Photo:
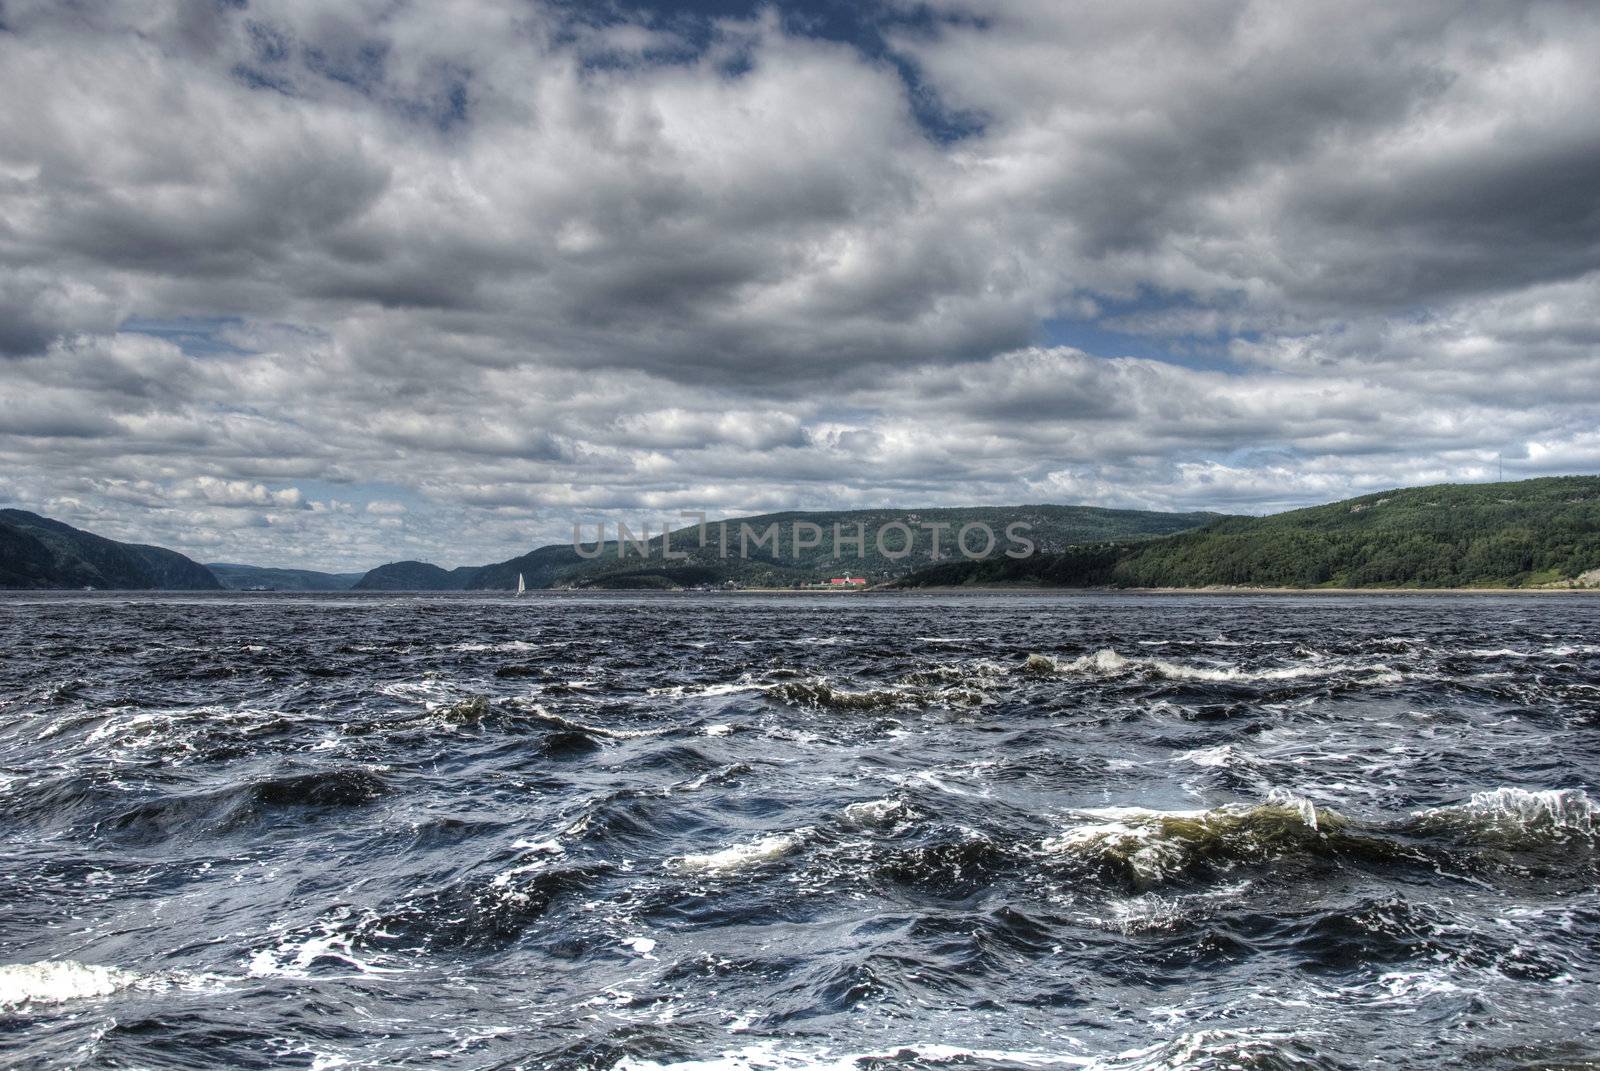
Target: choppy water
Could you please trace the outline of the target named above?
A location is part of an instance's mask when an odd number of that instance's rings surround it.
[[[1600,599],[962,596],[958,597],[96,597],[0,599],[0,1062],[9,1067],[891,1068],[1600,1067],[1600,895],[1595,805],[1600,799]]]

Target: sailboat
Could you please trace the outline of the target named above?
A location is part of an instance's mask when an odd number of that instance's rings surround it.
[[[524,595],[526,591],[526,587],[524,578],[524,574],[519,572],[516,591],[516,595],[520,596]]]

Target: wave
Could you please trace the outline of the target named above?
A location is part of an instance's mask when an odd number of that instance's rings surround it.
[[[536,704],[521,704],[520,708],[530,717],[540,722],[565,730],[611,740],[639,739],[665,735],[677,731],[675,727],[629,730],[608,728],[584,723],[555,714]]]
[[[1230,804],[1207,810],[1159,810],[1136,807],[1107,807],[1078,812],[1084,822],[1040,843],[1043,851],[1113,866],[1142,886],[1169,880],[1202,863],[1259,862],[1282,854],[1324,851],[1330,836],[1344,831],[1349,823],[1334,811],[1317,809],[1308,801],[1283,796],[1257,805]]]
[[[1098,928],[1130,936],[1142,934],[1179,931],[1201,918],[1214,912],[1220,904],[1235,902],[1253,886],[1249,879],[1199,892],[1168,896],[1148,891],[1129,897],[1114,898],[1102,907],[1104,914],[1085,913],[1082,918],[1087,923]]]
[[[40,1004],[59,1004],[73,1000],[105,996],[134,984],[140,979],[136,973],[121,969],[66,960],[0,965],[0,1010],[13,1011]]]
[[[231,703],[140,710],[132,706],[111,708],[89,717],[60,719],[40,733],[40,740],[66,734],[99,722],[82,740],[83,746],[118,764],[139,765],[155,757],[174,765],[232,756],[242,748],[255,748],[273,738],[287,738],[297,728],[294,719],[279,709]]]
[[[484,642],[461,642],[442,646],[441,650],[463,653],[511,652],[527,652],[543,649],[551,645],[520,640],[512,640],[494,643]]]
[[[404,731],[430,724],[459,728],[480,728],[512,731],[527,727],[530,722],[595,738],[614,740],[634,739],[660,735],[676,731],[670,728],[639,730],[612,729],[584,723],[553,713],[540,704],[519,698],[493,699],[480,694],[448,702],[430,702],[424,711],[382,721],[350,724],[345,731],[352,734],[364,734],[375,730]]]
[[[937,674],[919,679],[916,674],[910,674],[905,684],[860,690],[841,688],[825,678],[818,677],[768,686],[768,694],[790,705],[819,709],[870,711],[912,706],[947,706],[974,707],[985,703],[986,695],[977,688],[960,685],[933,687],[922,686],[925,681],[950,679]]]
[[[1140,887],[1164,883],[1206,864],[1223,867],[1293,856],[1333,858],[1346,855],[1384,863],[1425,858],[1434,850],[1407,847],[1395,834],[1425,837],[1451,833],[1492,848],[1532,850],[1596,837],[1598,807],[1582,790],[1529,791],[1514,787],[1476,793],[1463,803],[1427,809],[1399,821],[1365,825],[1276,789],[1265,802],[1252,805],[1232,803],[1205,810],[1160,810],[1138,807],[1091,808],[1076,812],[1077,823],[1040,843],[1042,851],[1113,868]]]
[[[1574,644],[1560,645],[1544,649],[1543,654],[1559,658],[1580,655],[1588,656],[1600,654],[1600,644],[1593,644],[1582,643]]]
[[[669,796],[679,792],[698,791],[710,785],[728,784],[751,772],[753,767],[747,763],[737,762],[712,769],[687,780],[664,786],[656,792],[662,796]]]
[[[843,1053],[824,1048],[809,1050],[785,1048],[773,1041],[761,1041],[708,1058],[664,1062],[627,1056],[614,1066],[614,1071],[862,1071],[869,1068],[969,1068],[985,1066],[1036,1069],[1090,1068],[1095,1062],[1079,1055],[984,1049],[917,1042],[879,1051]]]
[[[1519,650],[1507,647],[1499,648],[1477,648],[1465,650],[1460,653],[1465,657],[1479,659],[1508,658],[1528,659],[1551,658],[1567,658],[1600,654],[1600,645],[1579,643],[1577,644],[1560,644],[1531,651]]]
[[[261,820],[268,811],[288,809],[325,809],[362,807],[389,792],[385,780],[364,769],[346,768],[268,778],[215,792],[161,797],[140,803],[95,823],[94,832],[123,841],[154,842],[176,834],[233,831]]]
[[[1176,1038],[1140,1049],[1126,1051],[1110,1059],[1097,1060],[1087,1066],[1108,1071],[1303,1071],[1336,1066],[1317,1058],[1305,1043],[1306,1033],[1252,1029],[1234,1029],[1216,1028],[1185,1033]]]
[[[842,819],[847,825],[857,828],[881,828],[911,817],[912,809],[902,801],[891,798],[882,799],[859,802],[846,806],[841,813]]]
[[[778,860],[794,851],[812,831],[808,828],[788,833],[771,834],[742,844],[735,845],[710,853],[679,856],[669,861],[669,866],[677,871],[715,876],[726,876]]]
[[[1335,1066],[1317,1057],[1305,1042],[1305,1035],[1273,1030],[1219,1028],[1185,1033],[1167,1041],[1102,1057],[1075,1053],[990,1049],[916,1041],[869,1052],[842,1053],[826,1048],[808,1050],[783,1048],[775,1041],[762,1041],[708,1058],[666,1062],[625,1056],[615,1067],[615,1071],[861,1071],[866,1068],[950,1068],[999,1067],[1045,1071],[1076,1069],[1083,1071],[1305,1071]]]
[[[256,781],[248,790],[248,799],[263,806],[306,807],[351,807],[364,805],[387,793],[388,787],[384,780],[371,772],[359,769],[339,769]]]
[[[1124,656],[1111,647],[1065,662],[1037,653],[1028,656],[1022,667],[1024,673],[1043,676],[1088,676],[1103,677],[1142,676],[1165,680],[1228,683],[1276,682],[1363,672],[1375,683],[1393,683],[1402,680],[1401,675],[1385,664],[1355,665],[1345,662],[1319,659],[1305,664],[1270,668],[1250,669],[1235,665],[1198,665],[1174,662],[1158,658]]]
[[[1422,833],[1442,831],[1463,833],[1503,846],[1531,846],[1595,837],[1600,810],[1582,789],[1532,791],[1513,787],[1503,787],[1475,793],[1463,803],[1432,808],[1413,814],[1412,827]]]
[[[259,948],[250,956],[247,966],[248,976],[256,978],[277,977],[299,979],[308,979],[330,967],[351,970],[358,974],[380,974],[399,973],[396,969],[380,965],[362,956],[356,947],[360,937],[360,926],[346,927],[351,915],[349,908],[339,908],[311,934],[285,934],[274,948]]]
[[[1174,756],[1173,761],[1209,768],[1226,769],[1257,764],[1259,760],[1254,756],[1230,744],[1222,744],[1209,747],[1186,750]]]
[[[896,707],[911,701],[915,693],[900,688],[884,688],[855,691],[839,688],[822,678],[814,678],[809,680],[788,682],[770,687],[769,693],[776,698],[796,706],[842,710],[878,710]]]
[[[902,886],[907,886],[940,896],[967,896],[981,888],[992,886],[1000,874],[1013,866],[1020,858],[1009,840],[1001,840],[968,826],[938,826],[910,844],[896,843],[885,853],[875,854],[871,870],[874,877]]]
[[[749,681],[739,681],[697,685],[689,685],[685,684],[653,687],[647,689],[645,694],[653,697],[670,698],[712,698],[735,694],[765,691],[768,686]]]
[[[261,976],[308,977],[332,974],[384,974],[411,969],[415,957],[504,947],[517,941],[561,899],[586,892],[614,869],[609,863],[569,862],[558,844],[543,842],[530,846],[515,865],[494,874],[458,878],[431,889],[420,889],[384,905],[357,912],[348,906],[337,906],[312,925],[279,934],[275,946],[256,950],[249,961],[251,974]]]
[[[913,685],[930,685],[971,684],[976,681],[998,681],[1010,674],[1010,667],[998,662],[987,659],[970,659],[957,663],[940,662],[922,666],[907,672],[899,678],[901,683]]]
[[[1393,834],[1424,837],[1453,833],[1488,847],[1532,850],[1597,837],[1597,806],[1582,789],[1500,789],[1476,793],[1464,802],[1421,810],[1403,820],[1364,825],[1299,797],[1275,790],[1262,804],[1226,804],[1206,810],[1156,810],[1144,807],[1098,807],[1075,812],[1077,823],[1040,843],[1042,851],[1115,868],[1138,887],[1161,884],[1205,864],[1261,863],[1285,856],[1354,856],[1384,863],[1425,858]]]
[[[488,698],[479,694],[460,701],[436,708],[430,712],[433,717],[448,724],[466,726],[479,725],[492,711]]]

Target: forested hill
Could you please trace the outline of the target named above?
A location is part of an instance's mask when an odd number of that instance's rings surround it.
[[[613,539],[592,558],[581,557],[569,543],[547,546],[510,560],[477,569],[465,585],[472,589],[514,589],[520,573],[529,587],[672,587],[729,582],[756,587],[789,587],[847,573],[878,583],[901,576],[933,558],[931,524],[943,525],[941,554],[954,554],[953,541],[963,524],[987,524],[997,537],[996,555],[1009,548],[1008,525],[1022,524],[1027,537],[1041,551],[1057,550],[1091,539],[1131,540],[1192,529],[1219,518],[1215,513],[1173,513],[1055,505],[1023,505],[836,511],[796,511],[709,521],[706,547],[699,546],[699,526],[686,526],[671,534],[671,548],[687,557],[669,562],[660,557],[660,528],[652,528],[653,547],[650,561],[619,551],[613,526],[607,528]],[[897,523],[910,528],[910,554],[888,558],[877,544],[876,534]],[[771,544],[742,556],[739,537],[743,526],[760,533],[772,526],[780,553],[772,554]],[[832,534],[836,523],[847,536],[859,529],[869,534],[859,553],[853,547],[836,556]],[[814,545],[796,550],[797,526],[813,525],[825,535]],[[886,540],[898,552],[906,535],[898,532]],[[593,542],[595,526],[584,525],[582,537]],[[722,528],[726,525],[727,553],[723,553]]]
[[[363,591],[434,591],[463,590],[477,571],[474,567],[460,567],[448,571],[434,564],[417,561],[403,561],[387,564],[370,570],[354,583],[352,590]]]
[[[595,524],[583,525],[586,556],[567,543],[544,546],[503,562],[448,571],[424,562],[397,562],[374,569],[355,584],[355,590],[514,590],[520,575],[528,587],[669,588],[730,583],[748,587],[784,587],[817,582],[844,572],[879,583],[910,572],[918,562],[932,561],[933,524],[942,526],[941,553],[950,554],[959,528],[970,523],[987,524],[997,537],[997,554],[1009,547],[1008,526],[1018,523],[1027,540],[1043,551],[1058,550],[1086,540],[1146,538],[1194,528],[1222,516],[1214,513],[1169,513],[1074,506],[1026,505],[1018,506],[787,512],[707,521],[707,546],[701,547],[698,524],[678,528],[669,540],[675,559],[662,558],[660,527],[652,525],[647,558],[631,543],[625,554],[616,539],[616,525],[607,525],[605,545],[597,546]],[[836,556],[832,536],[835,523],[847,537],[859,529],[868,534],[860,550],[850,546]],[[909,545],[904,556],[886,556],[877,544],[876,533],[893,524],[907,527],[887,540],[896,552]],[[797,547],[796,534],[824,534],[815,544]],[[772,539],[743,550],[740,531],[748,526],[751,540]]]
[[[205,563],[207,567],[228,590],[337,591],[351,589],[366,574],[360,573],[337,574],[314,570],[266,567],[234,563]]]
[[[0,588],[62,588],[216,590],[222,586],[209,570],[178,552],[158,547],[113,541],[33,513],[15,509],[0,509]]]
[[[901,580],[900,586],[1016,583],[1071,587],[1416,587],[1421,588],[1562,586],[1590,574],[1583,582],[1597,583],[1593,572],[1600,568],[1600,476],[1573,476],[1490,484],[1433,486],[1395,490],[1260,518],[1229,517],[1193,531],[1142,542],[1103,541],[1019,560],[955,561],[924,569]]]

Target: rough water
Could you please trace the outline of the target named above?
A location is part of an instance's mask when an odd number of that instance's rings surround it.
[[[1600,1068],[1600,829],[1600,598],[927,596],[152,597],[98,594],[0,600],[0,1065],[33,1068],[588,1068],[849,1069]]]

